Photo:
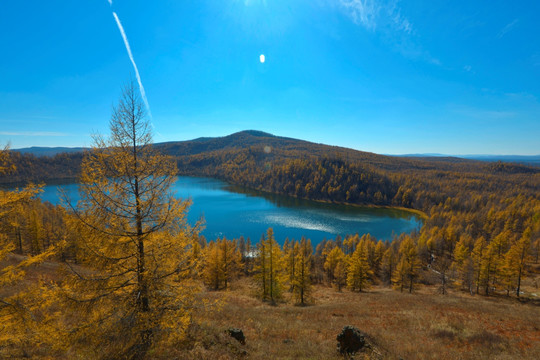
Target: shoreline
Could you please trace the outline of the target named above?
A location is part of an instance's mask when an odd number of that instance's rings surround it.
[[[319,203],[349,206],[359,208],[368,208],[379,209],[396,210],[408,213],[416,216],[423,222],[429,218],[427,214],[421,210],[399,206],[368,204],[363,204],[317,199],[305,198],[292,195],[278,193],[250,187],[245,185],[237,184],[231,182],[225,179],[221,179],[217,177],[204,176],[189,174],[190,175],[185,174],[176,176],[182,176],[198,178],[206,178],[221,181],[230,186],[234,186],[247,189],[247,190],[259,192],[271,195],[284,196],[289,198],[315,202]],[[51,185],[60,185],[73,183],[77,183],[77,178],[63,178],[59,179],[49,179],[40,183],[46,186]],[[22,185],[20,182],[18,185]]]
[[[252,191],[256,191],[267,194],[281,196],[289,197],[295,199],[310,201],[321,203],[328,204],[342,205],[355,207],[360,208],[371,208],[393,210],[397,210],[409,213],[417,216],[423,221],[427,220],[429,217],[426,213],[421,210],[399,206],[382,205],[370,204],[363,204],[344,202],[333,201],[329,200],[315,199],[300,197],[292,195],[277,193],[251,187],[244,185],[235,184],[223,179],[209,177],[212,179],[219,180],[224,182],[231,186],[235,186],[247,189]]]

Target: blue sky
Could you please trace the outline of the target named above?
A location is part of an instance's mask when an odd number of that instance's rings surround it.
[[[90,146],[92,133],[107,133],[112,105],[119,99],[122,83],[137,78],[112,11],[116,13],[125,31],[151,110],[156,142],[193,139],[204,136],[221,136],[245,129],[259,129],[274,134],[379,153],[516,154],[540,154],[540,1],[479,1],[269,0],[114,0],[111,7],[108,0],[26,0],[1,2],[0,16],[0,145],[10,142],[12,148],[31,146]],[[261,64],[259,55],[264,54],[267,61]]]

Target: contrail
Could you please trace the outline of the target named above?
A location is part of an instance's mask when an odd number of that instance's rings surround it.
[[[112,7],[112,5],[113,1],[111,0],[107,0]]]
[[[132,63],[138,83],[140,90],[141,95],[147,109],[149,115],[151,119],[152,117],[149,105],[143,85],[141,79],[139,72],[132,53],[126,34],[120,20],[115,12],[113,10],[113,15],[117,24],[123,39],[129,57]],[[108,0],[111,5],[112,5],[112,0]]]

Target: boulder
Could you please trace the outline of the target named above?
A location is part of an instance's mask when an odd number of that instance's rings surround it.
[[[340,334],[337,335],[337,339],[338,343],[337,348],[340,353],[346,355],[351,355],[363,349],[366,345],[365,334],[356,328],[352,326],[345,326],[342,330]]]
[[[245,345],[245,337],[243,331],[240,329],[235,328],[231,328],[227,330],[228,334],[239,342],[243,345]]]

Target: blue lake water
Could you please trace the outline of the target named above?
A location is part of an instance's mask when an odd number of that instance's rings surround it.
[[[325,238],[329,239],[341,235],[369,233],[379,239],[390,240],[394,234],[407,233],[419,228],[422,224],[421,220],[413,214],[400,210],[350,206],[316,202],[260,192],[230,185],[216,179],[189,177],[179,177],[174,186],[175,196],[185,199],[191,198],[193,202],[188,215],[191,224],[204,217],[205,227],[202,233],[209,241],[224,236],[230,239],[242,237],[251,239],[252,243],[256,243],[269,227],[273,228],[276,239],[280,244],[286,239],[300,239],[302,235],[311,240],[314,246]],[[43,200],[56,204],[61,202],[58,188],[63,188],[73,203],[78,200],[78,184],[71,183],[63,185],[47,185],[40,196]]]

